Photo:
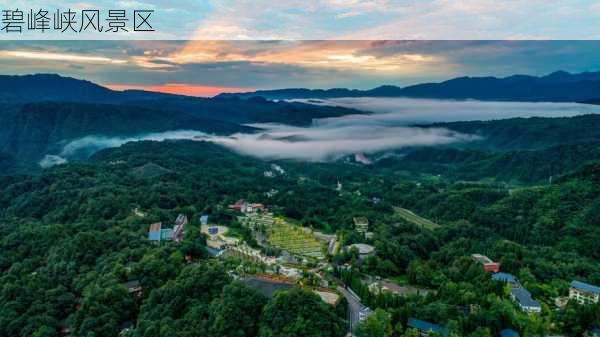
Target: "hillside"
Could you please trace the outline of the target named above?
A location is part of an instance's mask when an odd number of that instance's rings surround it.
[[[502,78],[492,77],[460,77],[437,83],[425,83],[402,87],[387,85],[368,90],[356,90],[340,88],[327,90],[295,89],[266,90],[244,93],[223,94],[219,97],[238,97],[242,98],[257,97],[263,97],[269,99],[319,99],[345,97],[404,97],[450,99],[467,99],[513,101],[527,101],[578,102],[597,98],[600,87],[600,72],[588,72],[573,74],[562,71],[558,71],[545,76],[514,75]]]
[[[231,99],[211,99],[132,90],[120,92],[111,90],[91,82],[49,74],[18,76],[0,76],[0,125],[7,125],[0,130],[0,150],[17,158],[20,163],[37,162],[47,154],[57,154],[63,145],[72,140],[87,136],[102,137],[130,137],[148,133],[181,130],[196,130],[208,133],[226,135],[238,132],[250,132],[255,129],[242,124],[263,123],[283,123],[293,125],[308,125],[316,118],[334,117],[364,112],[338,107],[322,107],[301,103],[273,102],[258,98],[249,100]]]
[[[404,156],[397,158],[389,158],[381,160],[376,164],[384,168],[391,168],[416,172],[424,172],[443,175],[445,179],[475,181],[483,179],[489,179],[501,182],[520,183],[530,184],[535,183],[547,184],[554,178],[575,170],[587,162],[600,160],[600,142],[556,146],[539,150],[527,150],[503,152],[499,153],[495,152],[452,148],[422,148],[406,150]]]
[[[568,295],[568,285],[572,278],[598,284],[600,277],[599,223],[596,211],[600,202],[598,163],[592,163],[556,179],[554,185],[511,189],[490,183],[451,183],[424,175],[421,179],[410,179],[395,171],[341,163],[313,164],[278,161],[287,174],[273,178],[262,174],[272,164],[242,156],[214,144],[188,141],[126,143],[123,147],[100,151],[88,162],[67,164],[46,170],[38,176],[0,177],[0,231],[4,240],[0,240],[0,307],[4,308],[6,319],[0,319],[0,330],[11,336],[29,336],[39,320],[44,330],[56,336],[66,324],[81,337],[92,331],[99,336],[117,336],[122,324],[131,320],[133,336],[169,336],[185,329],[211,337],[224,336],[223,331],[211,332],[223,320],[210,314],[246,305],[237,315],[256,327],[268,325],[275,310],[285,318],[301,310],[318,313],[314,321],[333,325],[337,332],[343,323],[319,298],[298,296],[295,290],[270,300],[254,298],[251,287],[229,291],[236,286],[227,275],[238,271],[239,261],[208,258],[205,237],[199,234],[198,214],[210,214],[211,221],[245,232],[226,205],[242,198],[271,205],[278,215],[288,217],[300,224],[330,233],[342,233],[343,246],[364,241],[376,247],[375,255],[361,262],[344,251],[331,257],[332,268],[350,263],[358,275],[371,275],[389,279],[403,279],[412,286],[435,290],[426,296],[408,296],[368,295],[356,280],[351,285],[369,307],[387,309],[449,324],[458,336],[478,336],[472,332],[483,327],[495,333],[507,325],[527,331],[539,327],[539,320],[519,310],[505,293],[503,285],[495,283],[469,256],[480,252],[501,263],[502,271],[516,275],[543,307],[543,315],[553,315],[555,297]],[[582,307],[572,303],[553,319],[559,332],[575,337],[600,320],[596,306]],[[170,223],[180,212],[192,219],[183,242],[156,244],[147,240],[148,224],[159,221]],[[352,217],[367,216],[375,237],[367,240],[353,229]],[[418,226],[396,212],[397,205],[436,223],[440,227]],[[144,288],[137,298],[127,291],[126,283],[135,280]],[[139,175],[139,167],[160,167],[161,175]],[[477,313],[466,315],[456,306],[477,304]],[[275,188],[280,192],[269,197],[265,193]],[[397,322],[405,322],[407,315],[399,314]],[[342,192],[335,189],[337,181],[344,186]],[[205,324],[197,326],[199,314]],[[371,202],[374,194],[382,201]],[[343,305],[338,316],[345,317]],[[188,256],[194,261],[188,264],[184,257]]]
[[[268,122],[285,123],[295,125],[309,125],[314,118],[334,117],[350,114],[363,113],[356,110],[338,107],[318,107],[308,104],[280,102],[269,102],[263,99],[246,100],[232,99],[216,99],[195,97],[136,90],[114,91],[91,82],[52,74],[38,74],[34,75],[12,76],[0,75],[0,103],[17,104],[46,101],[113,104],[139,106],[155,109],[168,110],[220,121],[239,123],[264,123]]]
[[[251,128],[227,122],[208,119],[184,113],[131,106],[85,103],[49,102],[42,102],[6,107],[0,117],[0,124],[5,125],[0,131],[0,150],[12,155],[23,162],[38,161],[46,154],[50,152],[56,153],[68,141],[87,136],[130,136],[158,132],[184,129],[189,130],[197,130],[209,133],[226,134],[243,131],[252,131]]]
[[[438,123],[421,126],[430,127],[441,127],[464,133],[478,135],[482,139],[462,144],[460,146],[475,149],[499,151],[520,150],[535,150],[560,145],[600,141],[600,114],[590,114],[571,117],[548,118],[540,117],[503,119],[499,120]]]
[[[1,152],[0,153],[0,175],[9,174],[15,170],[16,170],[18,165],[17,164],[14,157],[8,154]]]
[[[195,116],[242,124],[257,123],[279,123],[300,126],[307,126],[311,124],[313,119],[344,116],[350,114],[365,114],[365,112],[354,109],[331,106],[320,106],[295,102],[275,102],[259,97],[243,100],[236,97],[225,98],[202,99],[190,97],[165,97],[151,100],[139,100],[129,101],[124,104],[137,106],[154,107],[159,106],[164,109],[176,112],[185,112]]]

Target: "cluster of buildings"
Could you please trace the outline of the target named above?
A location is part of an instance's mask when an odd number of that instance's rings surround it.
[[[509,284],[511,287],[510,295],[512,300],[516,303],[522,311],[532,313],[537,313],[541,312],[541,305],[538,301],[534,300],[530,292],[524,288],[515,276],[507,273],[500,272],[500,263],[495,262],[485,255],[479,254],[472,254],[472,259],[477,263],[481,265],[484,271],[492,273],[492,280]]]
[[[181,242],[183,239],[184,231],[185,227],[188,223],[188,218],[183,214],[179,214],[175,221],[174,228],[163,228],[162,222],[155,223],[151,224],[148,233],[148,240],[158,242],[165,241],[170,241]]]
[[[500,272],[492,274],[492,280],[509,284],[511,287],[510,294],[511,298],[519,307],[522,311],[530,313],[537,313],[541,312],[541,304],[537,301],[533,299],[531,294],[528,290],[523,287],[516,277],[511,274]]]
[[[234,211],[246,214],[250,213],[265,212],[266,208],[263,204],[259,203],[249,203],[244,200],[245,199],[240,199],[235,203],[231,205],[228,206],[228,208]]]

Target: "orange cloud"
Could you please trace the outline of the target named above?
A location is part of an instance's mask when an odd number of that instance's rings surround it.
[[[100,56],[86,55],[67,53],[63,53],[39,51],[15,50],[4,50],[0,52],[0,58],[12,58],[19,59],[23,58],[28,59],[32,59],[42,61],[66,61],[70,62],[93,63],[124,64],[128,61],[121,59],[117,59]]]
[[[446,61],[442,56],[414,53],[399,53],[384,55],[378,55],[371,53],[372,41],[281,41],[261,44],[260,42],[238,41],[190,41],[183,48],[168,55],[156,56],[149,54],[134,59],[139,66],[149,68],[164,68],[167,61],[169,65],[178,64],[212,62],[233,62],[242,61],[269,64],[286,64],[317,68],[347,69],[353,71],[378,71],[400,75],[413,74],[421,72],[432,67],[447,67]]]
[[[206,86],[182,83],[167,83],[160,85],[138,85],[116,84],[109,84],[105,86],[113,90],[141,90],[174,94],[190,96],[207,97],[211,97],[224,92],[242,92],[255,90],[251,88],[230,87],[210,86]]]

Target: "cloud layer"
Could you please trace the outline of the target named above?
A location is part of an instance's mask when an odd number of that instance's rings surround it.
[[[329,161],[357,153],[373,154],[411,146],[434,146],[476,140],[476,136],[458,133],[444,128],[427,128],[415,127],[410,125],[463,120],[485,120],[518,117],[544,116],[548,117],[571,116],[588,113],[600,113],[600,106],[566,103],[483,102],[473,101],[449,101],[393,98],[348,98],[323,101],[323,104],[341,105],[375,112],[368,115],[354,115],[316,120],[311,127],[298,127],[276,124],[252,124],[261,131],[249,134],[240,133],[229,136],[216,136],[197,131],[183,130],[123,137],[89,136],[66,143],[60,153],[48,156],[39,164],[46,167],[66,162],[66,159],[85,157],[103,148],[117,147],[130,141],[178,139],[201,140],[217,143],[243,154],[266,159],[292,159],[304,161]]]
[[[574,103],[530,102],[498,102],[467,100],[463,101],[401,98],[363,98],[342,98],[322,100],[320,104],[348,107],[366,111],[371,111],[376,113],[371,115],[356,115],[337,118],[318,120],[321,124],[334,123],[341,125],[370,125],[403,126],[415,124],[425,124],[441,122],[502,119],[520,117],[567,117],[584,114],[600,113],[600,106],[594,105]]]
[[[458,76],[506,76],[517,74],[543,75],[559,70],[576,72],[600,70],[600,42],[596,41],[376,41],[61,41],[5,41],[0,52],[0,64],[5,74],[56,73],[81,78],[120,89],[141,88],[196,95],[210,95],[216,92],[293,87],[321,88],[342,87],[369,89],[383,84],[408,85],[422,82],[439,81]]]
[[[469,141],[478,137],[457,133],[443,128],[427,128],[392,126],[393,127],[370,125],[338,125],[334,123],[328,123],[324,125],[308,128],[292,127],[283,125],[265,124],[252,125],[263,129],[264,131],[254,134],[238,134],[231,137],[208,137],[207,140],[218,143],[241,153],[265,159],[290,159],[319,162],[336,160],[344,156],[359,153],[365,153],[370,154],[410,146],[427,146],[445,144],[462,141]]]

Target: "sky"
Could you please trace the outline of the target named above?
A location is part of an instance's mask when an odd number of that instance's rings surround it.
[[[44,9],[52,13],[56,10],[71,10],[97,9],[106,12],[112,9],[127,10],[131,16],[133,10],[154,10],[151,21],[156,31],[149,33],[130,32],[121,34],[54,34],[48,31],[42,37],[39,33],[24,34],[23,38],[41,39],[92,39],[215,40],[282,40],[300,40],[391,39],[395,40],[418,39],[459,39],[463,40],[484,39],[560,39],[564,40],[583,39],[600,39],[600,27],[597,23],[600,15],[600,2],[587,0],[351,0],[181,0],[173,1],[149,0],[0,0],[0,8],[7,9],[35,10]],[[0,39],[12,38],[4,34],[0,34]]]
[[[459,76],[507,76],[515,74],[543,75],[559,70],[578,72],[600,70],[600,41],[412,41],[408,40],[320,41],[212,41],[0,41],[0,70],[4,74],[56,73],[88,80],[118,90],[133,88],[201,96],[211,96],[221,92],[236,92],[253,90],[295,87],[320,88],[342,87],[367,89],[386,84],[403,86],[418,83],[444,80]]]

